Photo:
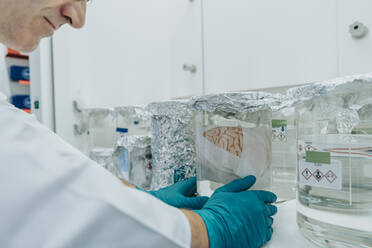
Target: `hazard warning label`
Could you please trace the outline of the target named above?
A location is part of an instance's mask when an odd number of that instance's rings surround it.
[[[337,160],[333,160],[328,163],[310,162],[307,160],[303,159],[299,161],[299,170],[300,184],[302,185],[315,186],[324,188],[328,188],[338,190],[342,190],[342,169],[341,162]]]
[[[285,120],[272,120],[272,141],[287,142],[288,137],[287,128],[287,121]]]

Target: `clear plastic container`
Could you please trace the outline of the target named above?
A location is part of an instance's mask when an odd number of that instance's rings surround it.
[[[298,187],[297,222],[304,235],[320,247],[372,247],[372,127],[372,121],[362,117],[357,110],[368,102],[372,91],[372,84],[357,81],[350,85],[347,84],[331,88],[328,94],[317,96],[297,106],[299,116],[298,123]],[[326,84],[322,89],[322,94],[328,89]]]
[[[297,123],[294,108],[287,108],[279,111],[273,112],[272,129],[272,190],[278,197],[278,201],[296,199],[297,177],[296,169],[297,165]]]
[[[113,148],[115,144],[116,140],[116,122],[114,113],[112,109],[98,108],[96,109],[87,109],[84,114],[87,125],[87,130],[85,136],[87,146],[85,149],[89,154],[92,149],[101,148]]]
[[[90,159],[91,159],[104,168],[116,176],[118,172],[113,159],[114,149],[112,148],[94,148],[90,151],[89,155]]]
[[[205,107],[200,107],[195,116],[194,122],[196,138],[196,147],[198,163],[197,170],[197,190],[199,195],[209,196],[219,187],[230,182],[235,179],[241,178],[250,175],[255,175],[258,181],[253,188],[271,190],[271,149],[272,145],[271,138],[271,109],[262,106],[249,108],[251,102],[245,102],[245,97],[249,97],[256,104],[255,98],[248,93],[236,94],[231,95],[227,94],[223,94],[220,100],[219,95],[211,97],[210,104],[218,107],[208,108],[209,101],[208,97],[200,99],[193,105],[198,106],[198,101]],[[240,106],[233,110],[229,106]]]
[[[122,136],[118,141],[118,145],[115,152],[115,163],[117,167],[118,177],[123,179],[143,189],[148,190],[151,188],[152,176],[152,159],[151,144],[151,140],[150,136],[138,135],[136,136]]]
[[[129,135],[148,135],[150,132],[150,128],[151,124],[150,115],[143,107],[137,106],[124,106],[115,108],[116,120],[116,127],[120,129],[127,129]]]

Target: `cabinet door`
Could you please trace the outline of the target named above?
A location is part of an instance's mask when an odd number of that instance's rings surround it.
[[[371,34],[372,26],[372,1],[368,0],[355,0],[351,1],[345,0],[339,0],[339,43],[340,65],[340,74],[341,76],[371,72],[372,70],[372,38]],[[363,23],[369,30],[369,34],[361,38],[353,38],[348,27],[356,22]]]
[[[169,41],[170,57],[170,70],[171,74],[170,85],[170,93],[169,98],[175,98],[203,94],[203,88],[202,37],[201,13],[202,0],[169,0],[169,9],[171,16],[168,25],[170,25]],[[172,9],[177,11],[172,12]]]
[[[201,1],[177,0],[107,0],[103,1],[95,1],[87,8],[87,24],[82,30],[73,30],[69,27],[64,27],[53,39],[56,106],[56,124],[57,132],[72,141],[72,124],[76,118],[72,112],[72,102],[75,98],[79,98],[89,107],[108,107],[124,105],[143,104],[155,101],[196,94],[200,94],[202,90],[202,82],[200,72],[193,73],[187,72],[182,69],[183,64],[190,64],[200,68],[202,55],[201,48],[201,27],[200,23]]]
[[[309,1],[301,0],[204,0],[204,27],[205,85],[207,93],[242,90],[259,89],[270,87],[278,87],[304,83],[336,77],[338,73],[337,38],[337,0],[313,0]]]
[[[72,30],[68,28],[57,34],[54,40],[55,56],[57,63],[56,76],[63,86],[66,79],[79,85],[81,92],[89,105],[106,105],[139,104],[151,101],[199,93],[202,88],[200,74],[185,73],[182,69],[184,63],[201,66],[200,1],[180,0],[176,1],[168,0],[139,0],[135,1],[125,0],[106,0],[95,2],[88,7],[87,26],[82,30]]]

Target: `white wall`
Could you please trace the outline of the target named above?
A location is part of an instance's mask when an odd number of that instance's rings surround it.
[[[348,75],[366,73],[372,71],[372,1],[368,0],[339,0],[339,30],[338,28],[339,36],[339,60],[340,74],[341,76]],[[369,33],[364,39],[356,39],[352,38],[349,32],[349,26],[356,21],[363,22],[369,29]]]
[[[205,60],[205,85],[207,93],[215,93],[223,91],[258,89],[308,83],[314,81],[332,78],[338,76],[337,21],[337,0],[257,0],[253,1],[239,0],[204,0]]]

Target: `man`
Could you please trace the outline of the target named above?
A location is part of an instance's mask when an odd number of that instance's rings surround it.
[[[276,202],[276,196],[269,192],[248,190],[255,182],[255,178],[251,176],[235,181],[217,190],[210,198],[192,196],[195,192],[195,178],[158,191],[148,192],[125,186],[117,179],[98,166],[36,121],[34,117],[16,109],[5,101],[5,97],[0,93],[0,220],[0,247],[79,247],[213,247],[260,247],[271,238],[273,221],[272,216],[277,212],[276,207],[270,204]],[[23,51],[31,51],[36,48],[41,38],[50,36],[61,26],[66,23],[75,28],[81,28],[85,23],[86,4],[85,0],[0,0],[0,42],[9,47]]]

